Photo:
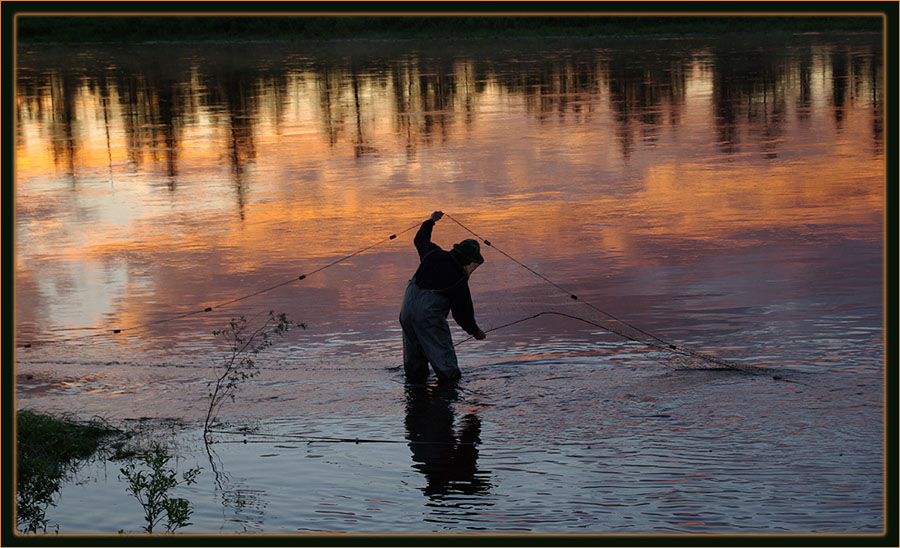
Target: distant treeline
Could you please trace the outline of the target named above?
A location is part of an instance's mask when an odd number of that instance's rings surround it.
[[[766,16],[762,17],[740,16],[631,16],[426,16],[206,16],[45,16],[20,16],[17,20],[17,38],[27,42],[98,42],[238,40],[319,40],[365,38],[440,38],[463,37],[483,38],[525,36],[580,36],[670,34],[695,34],[773,31],[802,32],[829,31],[880,31],[882,22],[880,17]]]

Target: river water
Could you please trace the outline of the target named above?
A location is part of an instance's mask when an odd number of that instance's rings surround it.
[[[884,524],[884,79],[881,36],[870,34],[782,34],[687,38],[410,41],[19,46],[16,82],[16,407],[163,425],[182,424],[169,438],[181,468],[203,466],[198,483],[178,491],[193,504],[191,533],[258,533],[879,534]],[[437,224],[433,239],[444,248],[475,233],[494,244],[469,283],[485,341],[471,341],[451,322],[464,377],[458,390],[404,386],[398,312],[407,281],[416,268],[414,229],[438,208],[450,214]],[[223,431],[207,449],[199,440],[209,382],[229,351],[213,333],[241,315],[256,327],[271,309],[301,323],[259,356],[260,373],[222,407]],[[118,464],[97,462],[83,468],[46,514],[62,534],[139,531],[143,512],[118,478]],[[611,332],[608,314],[668,342],[752,367],[762,374],[724,369],[687,369]]]

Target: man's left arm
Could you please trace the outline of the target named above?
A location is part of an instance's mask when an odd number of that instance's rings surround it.
[[[485,334],[477,325],[474,315],[474,309],[469,288],[467,283],[462,283],[451,297],[451,312],[454,319],[461,328],[478,339],[485,339]]]

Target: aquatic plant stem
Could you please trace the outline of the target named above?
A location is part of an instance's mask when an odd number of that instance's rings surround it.
[[[293,322],[283,313],[277,315],[270,310],[268,319],[248,336],[245,335],[248,324],[246,317],[232,319],[228,329],[213,331],[214,335],[221,336],[231,344],[230,355],[225,359],[221,373],[215,380],[213,389],[209,394],[209,404],[204,422],[204,440],[208,436],[211,424],[217,417],[222,405],[227,398],[234,399],[239,383],[255,377],[258,373],[253,357],[273,344],[270,338],[270,334],[282,335],[294,326],[306,329],[305,324]]]

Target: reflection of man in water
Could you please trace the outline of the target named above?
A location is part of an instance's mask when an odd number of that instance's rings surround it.
[[[421,263],[406,290],[400,314],[403,337],[404,368],[407,377],[411,382],[422,383],[427,379],[429,362],[440,381],[456,381],[460,375],[447,318],[451,311],[456,322],[467,332],[480,340],[485,338],[485,334],[476,324],[468,281],[470,274],[484,261],[477,241],[468,239],[454,245],[451,251],[445,251],[431,241],[431,234],[436,222],[444,215],[436,210],[421,226],[414,239]]]
[[[477,468],[477,445],[480,441],[480,419],[474,414],[468,414],[462,418],[459,432],[454,432],[454,413],[451,406],[458,397],[457,388],[450,386],[439,385],[435,387],[407,386],[406,426],[415,468],[426,476],[427,485],[423,492],[430,498],[438,498],[451,494],[487,494],[492,486]]]

